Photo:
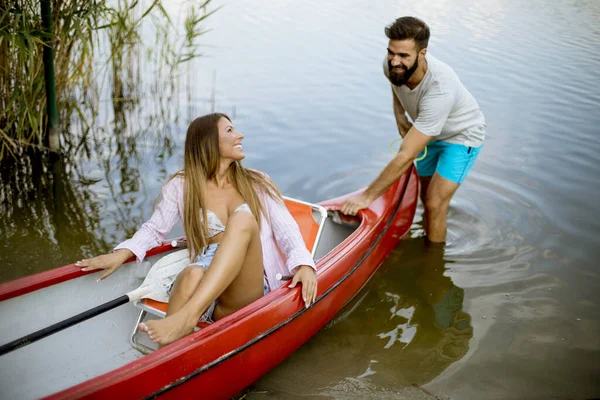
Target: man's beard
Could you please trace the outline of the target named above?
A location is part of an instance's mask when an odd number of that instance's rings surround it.
[[[409,68],[407,68],[402,64],[399,65],[403,72],[399,74],[393,71],[393,68],[390,60],[388,60],[389,78],[390,82],[394,85],[397,86],[405,85],[418,67],[418,56],[413,65]]]

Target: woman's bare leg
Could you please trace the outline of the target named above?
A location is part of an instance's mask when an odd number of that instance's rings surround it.
[[[180,310],[193,295],[198,288],[198,286],[205,273],[205,268],[197,265],[190,265],[183,269],[178,275],[173,285],[169,299],[166,316],[170,316]],[[153,336],[149,334],[150,338],[154,340]],[[161,344],[159,348],[163,347]],[[144,323],[143,326],[147,326]]]
[[[242,214],[246,218],[252,218],[248,221],[253,224],[253,236],[249,242],[246,249],[246,256],[243,261],[240,271],[237,275],[225,289],[218,298],[213,317],[215,321],[224,317],[246,306],[264,295],[264,271],[262,249],[258,225],[251,213],[244,211],[239,211],[235,214]],[[236,246],[235,238],[229,242],[229,250],[225,250],[219,255],[223,258],[218,262],[227,263],[239,262],[234,260],[235,255],[227,260],[226,257],[232,256],[229,252],[232,247]],[[211,264],[211,269],[216,260],[217,253]],[[220,250],[224,244],[224,240],[219,248]]]
[[[192,297],[175,313],[162,320],[155,320],[140,324],[139,328],[144,331],[156,342],[162,345],[170,343],[192,332],[199,318],[216,298],[220,299],[214,314],[216,318],[221,318],[245,306],[263,295],[263,279],[264,273],[262,259],[262,251],[258,225],[252,214],[245,211],[238,211],[229,218],[224,236],[212,262]]]
[[[190,265],[180,272],[173,285],[170,296],[168,306],[167,317],[179,311],[197,290],[201,280],[206,272],[205,268],[197,265]]]

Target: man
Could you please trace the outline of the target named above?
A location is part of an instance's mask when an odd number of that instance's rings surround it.
[[[385,32],[389,40],[386,59],[383,66],[384,73],[392,85],[393,109],[399,132],[403,139],[399,152],[361,196],[347,201],[342,206],[342,212],[354,216],[359,210],[367,207],[404,173],[415,160],[421,184],[421,198],[425,207],[424,223],[428,241],[436,243],[444,243],[446,236],[446,218],[450,200],[470,170],[481,149],[485,134],[485,119],[476,101],[463,85],[454,71],[444,63],[426,53],[430,32],[428,26],[422,21],[413,17],[400,17],[386,28]],[[409,122],[406,113],[414,123]]]

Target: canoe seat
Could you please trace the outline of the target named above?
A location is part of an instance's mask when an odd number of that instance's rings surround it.
[[[327,216],[327,212],[325,208],[318,205],[305,202],[284,196],[284,202],[298,226],[307,248],[311,253],[314,259],[321,235]],[[138,324],[144,320],[148,313],[163,319],[166,315],[168,303],[161,302],[150,299],[143,299],[132,304],[141,309],[133,330],[130,341],[133,347],[144,354],[148,354],[156,350],[138,339]],[[209,325],[208,323],[199,321],[196,329],[205,327]]]

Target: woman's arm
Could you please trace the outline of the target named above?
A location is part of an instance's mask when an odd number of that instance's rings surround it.
[[[162,244],[175,225],[181,218],[179,210],[179,200],[183,195],[183,178],[176,177],[170,180],[163,188],[161,192],[160,199],[156,206],[150,219],[142,225],[132,238],[127,240],[116,246],[114,250],[118,250],[124,248],[128,249],[136,256],[138,263],[142,262],[147,251]]]
[[[283,202],[273,199],[268,195],[264,194],[262,199],[264,208],[270,223],[276,243],[286,259],[286,267],[294,276],[289,286],[291,288],[295,287],[299,282],[302,283],[302,294],[306,308],[316,299],[317,293],[316,267],[312,256],[308,250],[300,232],[298,225]]]
[[[298,267],[305,265],[310,266],[312,269],[317,270],[314,261],[310,253],[307,249],[298,226],[296,222],[283,202],[276,200],[265,194],[263,197],[263,205],[267,214],[277,245],[285,257],[287,269],[293,274],[297,272]]]
[[[139,264],[144,258],[147,251],[154,247],[161,245],[166,237],[175,225],[181,218],[179,211],[179,200],[183,190],[183,183],[180,178],[173,178],[163,188],[161,192],[161,197],[151,217],[135,234],[132,238],[127,240],[116,246],[113,253],[102,255],[88,259],[81,260],[76,263],[83,271],[87,271],[101,269],[105,271],[98,280],[106,278],[122,265],[129,257],[135,255]]]

